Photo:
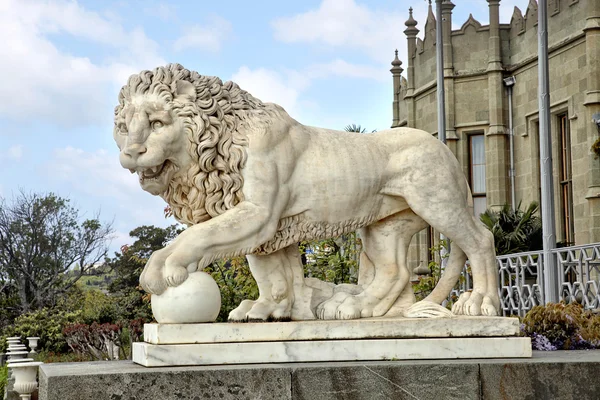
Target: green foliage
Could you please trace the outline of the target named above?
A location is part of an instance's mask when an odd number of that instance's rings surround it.
[[[493,234],[495,243],[496,255],[503,255],[529,251],[538,250],[542,248],[542,228],[540,216],[535,215],[539,208],[538,202],[532,202],[524,211],[520,209],[521,203],[513,210],[509,204],[505,203],[500,211],[494,211],[489,209],[480,215],[480,219]]]
[[[4,391],[6,386],[8,382],[8,367],[5,365],[0,367],[0,393],[3,397],[4,395]]]
[[[337,284],[346,283],[357,283],[358,277],[359,256],[362,249],[362,242],[355,232],[354,232],[334,238],[309,242],[305,241],[300,243],[300,250],[303,255],[304,272],[306,277],[311,277]]]
[[[252,275],[245,257],[237,257],[230,260],[221,260],[213,263],[203,271],[210,274],[216,282],[219,287],[221,294],[221,310],[217,319],[218,322],[226,321],[230,312],[240,304],[243,299],[254,299],[258,298],[258,288]]]
[[[120,358],[122,347],[121,339],[122,333],[122,326],[118,324],[105,323],[101,324],[95,322],[91,324],[71,324],[64,327],[63,334],[68,345],[76,354],[96,360],[114,360]]]
[[[91,271],[94,265],[105,257],[112,232],[111,224],[102,225],[98,218],[82,220],[77,209],[71,206],[69,200],[52,194],[31,194],[21,193],[9,203],[0,197],[0,288],[12,287],[19,298],[19,307],[21,312],[51,306],[83,276]],[[72,268],[75,264],[80,266],[76,274]]]
[[[115,253],[115,257],[107,260],[107,266],[113,271],[114,277],[108,288],[112,296],[116,301],[116,306],[121,319],[130,320],[141,318],[148,321],[152,320],[149,297],[139,285],[139,277],[152,252],[162,248],[182,231],[181,227],[174,225],[164,228],[152,226],[141,226],[131,231],[129,235],[137,240],[130,246],[123,246],[120,253]]]
[[[367,133],[366,128],[362,128],[361,125],[351,124],[349,125],[348,125],[343,129],[348,132]],[[376,130],[374,130],[370,133],[372,133],[376,132]]]
[[[442,269],[438,260],[443,260],[449,258],[448,245],[447,240],[441,240],[438,245],[432,247],[429,250],[432,256],[428,264],[429,274],[418,276],[418,282],[412,284],[415,295],[417,301],[422,300],[430,294],[438,283],[442,274]],[[447,307],[451,307],[453,300],[447,304]],[[463,280],[465,279],[462,275],[459,279]]]
[[[52,308],[45,308],[27,313],[21,315],[15,319],[14,324],[4,330],[3,336],[19,336],[23,338],[30,336],[40,336],[39,347],[42,350],[46,350],[56,352],[63,352],[68,350],[67,344],[62,334],[62,330],[65,325],[81,321],[82,311],[78,310],[74,312],[62,310],[58,307]]]
[[[15,318],[19,315],[20,311],[20,303],[19,298],[16,292],[16,288],[12,286],[7,286],[2,290],[0,290],[0,332],[8,326],[11,325]],[[0,287],[2,286],[0,282]]]
[[[522,320],[522,331],[528,336],[532,337],[537,342],[540,336],[549,341],[549,345],[557,349],[562,349],[566,350],[584,348],[591,348],[600,346],[600,316],[584,310],[581,304],[577,303],[573,303],[567,304],[562,302],[560,303],[550,303],[543,306],[537,306],[532,308]],[[543,350],[549,350],[549,348]]]
[[[106,294],[98,290],[90,290],[85,291],[81,299],[81,319],[83,323],[88,324],[96,322],[101,324],[115,322],[121,319],[117,303],[117,298]]]

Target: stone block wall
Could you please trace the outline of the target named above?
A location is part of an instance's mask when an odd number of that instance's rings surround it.
[[[514,158],[516,202],[527,206],[533,200],[540,201],[539,143],[538,122],[538,13],[536,0],[523,0],[522,8],[515,8],[509,25],[496,20],[496,37],[491,25],[482,25],[471,17],[457,30],[453,30],[449,38],[444,38],[445,48],[452,51],[451,63],[445,62],[447,109],[452,126],[448,126],[448,130],[456,133],[455,139],[451,139],[448,144],[469,176],[468,135],[475,133],[486,133],[486,175],[488,207],[499,206],[510,199],[508,104],[507,90],[497,77],[499,71],[502,78],[516,76],[516,84],[513,90]],[[562,241],[559,169],[559,115],[566,114],[570,124],[575,244],[582,244],[600,241],[600,160],[596,160],[589,149],[598,136],[598,132],[591,120],[592,113],[600,110],[600,57],[596,54],[600,45],[593,42],[600,40],[600,0],[548,0],[548,14],[551,123],[554,169],[555,212],[557,223],[557,241]],[[435,18],[431,9],[424,27],[423,41],[416,39],[416,50],[413,57],[409,57],[406,64],[414,71],[412,80],[408,77],[408,87],[413,87],[397,105],[407,110],[409,105],[414,105],[415,117],[411,126],[437,134],[437,122]],[[428,253],[421,248],[427,241],[423,232],[412,244],[410,259],[417,260],[413,264],[427,265],[422,260]],[[490,1],[490,21],[494,20],[492,10],[493,2],[503,7],[502,1]],[[451,15],[443,24],[452,24]],[[456,7],[465,7],[461,2],[456,2]],[[499,42],[492,46],[495,36]],[[493,53],[496,46],[500,54]],[[499,91],[501,101],[496,101]]]

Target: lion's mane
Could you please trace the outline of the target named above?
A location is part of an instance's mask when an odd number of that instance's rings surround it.
[[[165,101],[182,121],[189,141],[189,151],[195,161],[188,171],[180,171],[169,184],[167,191],[161,195],[170,206],[176,219],[188,225],[200,223],[221,214],[245,199],[242,192],[243,180],[241,172],[246,164],[248,140],[245,130],[254,125],[259,115],[280,115],[283,110],[279,106],[262,102],[230,81],[224,83],[217,77],[203,76],[178,64],[170,64],[165,67],[160,67],[131,76],[119,94],[119,104],[115,109],[115,117],[121,117],[124,112],[125,105],[131,101],[132,96],[149,93],[156,94]],[[196,91],[196,100],[192,101],[184,96],[176,97],[177,81],[184,80],[192,83]]]

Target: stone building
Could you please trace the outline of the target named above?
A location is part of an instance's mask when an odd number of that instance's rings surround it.
[[[471,16],[458,30],[452,30],[452,11],[455,6],[450,0],[443,0],[443,37],[446,107],[447,143],[462,165],[473,191],[476,212],[515,201],[527,205],[534,200],[540,202],[540,173],[539,169],[537,28],[538,8],[536,0],[529,0],[524,13],[515,6],[510,24],[500,24],[499,17],[500,0],[488,0],[490,25],[483,25]],[[592,119],[600,110],[600,0],[548,0],[548,29],[552,149],[557,242],[582,244],[600,242],[600,161],[590,149],[600,134],[600,128]],[[397,54],[392,66],[394,93],[392,127],[405,126],[418,128],[437,134],[436,51],[436,31],[435,16],[430,5],[422,39],[417,37],[419,30],[411,12],[404,31],[407,38],[406,79],[402,76],[403,68]],[[426,247],[431,245],[431,231],[415,237],[412,252],[417,251],[419,257],[411,257],[418,266],[428,259]],[[511,107],[513,149],[511,153],[511,128],[509,114]],[[512,90],[512,106],[509,101],[508,91]],[[511,80],[515,83],[510,89],[507,85]]]

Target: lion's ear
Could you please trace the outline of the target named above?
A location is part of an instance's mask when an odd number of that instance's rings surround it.
[[[194,85],[188,81],[184,80],[178,80],[176,83],[176,97],[183,96],[187,97],[190,101],[194,102],[196,99],[196,91]]]

